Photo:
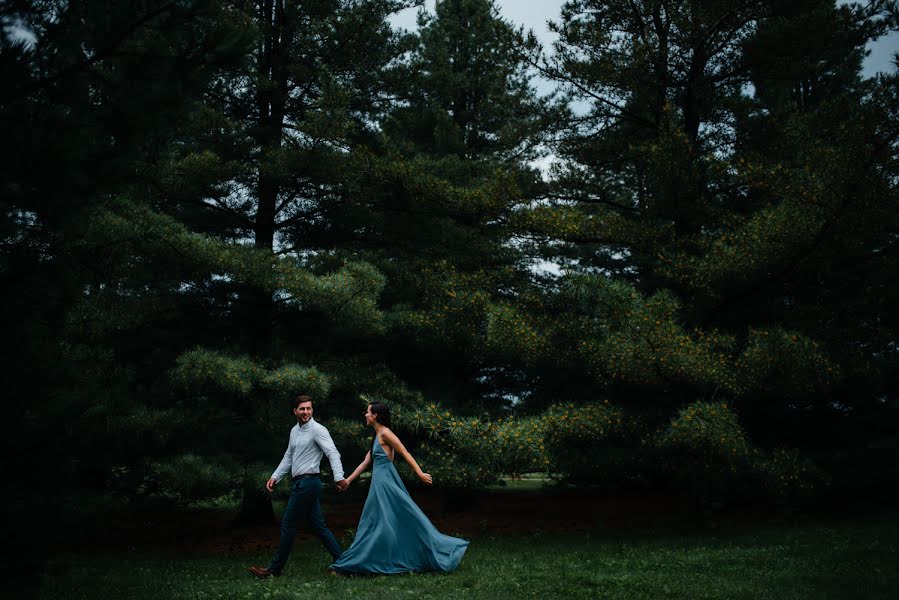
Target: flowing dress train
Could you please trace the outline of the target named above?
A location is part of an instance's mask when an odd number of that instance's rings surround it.
[[[353,543],[330,568],[340,573],[391,574],[431,571],[450,572],[457,568],[469,544],[467,540],[444,535],[438,531],[410,496],[397,471],[376,437],[372,450],[373,467],[370,487]]]

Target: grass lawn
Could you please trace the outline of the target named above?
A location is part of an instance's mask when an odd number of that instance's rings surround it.
[[[537,598],[546,597],[631,599],[652,598],[784,600],[793,599],[890,599],[899,598],[899,513],[887,513],[874,516],[810,521],[802,524],[761,525],[749,531],[726,526],[717,530],[653,533],[596,532],[591,534],[478,535],[471,538],[472,543],[458,571],[450,575],[422,574],[381,577],[342,577],[325,574],[328,562],[324,549],[315,540],[298,543],[282,577],[258,581],[245,570],[252,564],[266,565],[271,552],[225,557],[213,557],[134,550],[111,554],[64,556],[51,563],[42,579],[41,598],[74,600],[79,598],[146,599],[184,598],[189,599],[248,598],[276,599],[383,598]]]
[[[540,490],[553,483],[553,481],[543,473],[525,473],[516,478],[504,477],[499,484],[490,485],[485,489],[501,491]]]

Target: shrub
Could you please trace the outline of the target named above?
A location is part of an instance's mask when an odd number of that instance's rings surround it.
[[[580,483],[612,485],[619,485],[636,476],[639,469],[639,446],[633,435],[634,425],[626,419],[621,410],[604,401],[585,405],[561,404],[551,407],[540,419],[545,432],[545,454],[543,460],[545,468],[560,480]]]
[[[823,475],[808,461],[802,459],[797,451],[786,449],[766,451],[752,446],[741,426],[736,414],[727,402],[696,402],[681,409],[670,421],[669,426],[647,441],[647,446],[654,454],[661,474],[668,482],[701,500],[712,501],[740,498],[786,499],[811,489],[823,481]]]

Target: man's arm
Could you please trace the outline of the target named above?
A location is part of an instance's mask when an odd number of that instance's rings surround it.
[[[283,477],[289,473],[292,465],[293,445],[293,438],[291,434],[287,449],[281,461],[271,476],[266,485],[269,492],[273,491],[274,485],[278,483]]]
[[[328,459],[334,479],[340,489],[344,489],[346,485],[340,485],[345,479],[344,473],[339,453],[327,429],[323,426],[319,425],[316,429],[315,434],[315,439],[320,448]]]

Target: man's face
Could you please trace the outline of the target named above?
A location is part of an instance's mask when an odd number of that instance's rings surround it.
[[[294,409],[294,413],[300,425],[307,423],[312,417],[313,411],[312,402],[307,401],[299,403],[297,407]]]

